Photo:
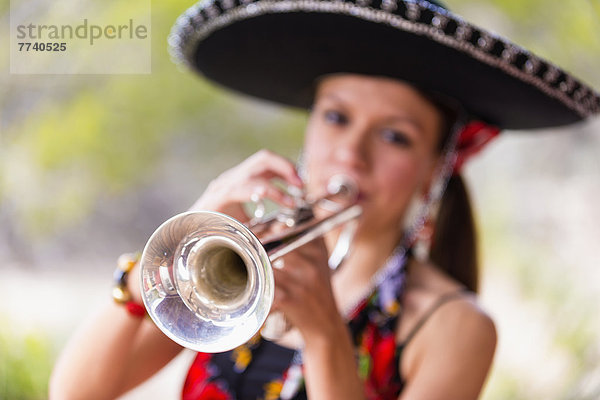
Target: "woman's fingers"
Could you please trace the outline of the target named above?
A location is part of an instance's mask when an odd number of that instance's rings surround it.
[[[211,182],[202,196],[191,209],[200,210],[212,210],[222,212],[239,219],[247,219],[241,204],[259,199],[268,199],[282,206],[289,207],[295,207],[294,201],[281,186],[276,184],[274,180],[278,179],[290,185],[302,186],[302,182],[297,174],[294,166],[290,161],[283,157],[266,150],[262,150],[256,153],[237,166],[226,171]]]
[[[330,272],[327,263],[327,254],[322,240],[318,239],[283,257],[283,267],[273,269],[275,281],[274,309],[282,311],[290,321],[302,331],[310,330],[310,326],[315,326],[315,322],[330,319],[332,314],[338,314],[329,278]]]
[[[262,177],[268,179],[279,178],[288,184],[299,187],[303,187],[303,183],[297,172],[294,164],[286,158],[279,155],[268,150],[262,150],[249,157],[243,164],[250,177]]]
[[[272,181],[262,178],[264,179],[254,179],[247,187],[242,189],[244,192],[241,196],[245,199],[241,201],[249,201],[256,202],[260,200],[268,199],[284,207],[292,208],[296,205],[294,199],[282,188],[276,185]]]
[[[240,203],[268,199],[283,206],[294,207],[294,200],[286,193],[284,189],[280,187],[270,180],[262,177],[258,177],[249,179],[243,182],[229,182],[221,188],[209,191],[214,196],[218,196],[225,203],[229,203],[233,202]]]
[[[288,272],[281,270],[274,270],[274,279],[275,283],[274,294],[273,306],[271,311],[277,311],[281,309],[281,305],[284,305],[291,297],[291,291],[293,288],[293,282],[294,280],[290,277]]]
[[[310,306],[309,301],[306,295],[308,285],[303,281],[298,279],[298,275],[290,272],[287,268],[274,271],[275,285],[275,289],[273,307],[273,311],[282,311],[289,315],[294,313],[294,308],[305,307]],[[312,289],[317,290],[317,288]]]

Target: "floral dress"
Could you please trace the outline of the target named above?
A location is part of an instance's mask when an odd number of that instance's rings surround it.
[[[213,354],[198,353],[189,370],[183,389],[182,396],[183,400],[206,400],[253,399],[276,400],[281,398],[294,399],[306,399],[301,370],[301,363],[294,362],[298,359],[295,351],[265,340],[258,335],[247,343],[229,352]],[[399,371],[399,351],[395,338],[395,329],[400,313],[400,298],[403,293],[406,258],[404,254],[392,255],[383,269],[385,273],[381,276],[372,293],[359,304],[350,315],[348,324],[356,349],[359,376],[363,381],[367,399],[378,400],[396,399],[403,388],[403,383]],[[282,395],[282,389],[292,381],[293,392]]]

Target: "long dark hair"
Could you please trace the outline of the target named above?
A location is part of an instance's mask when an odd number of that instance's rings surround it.
[[[456,174],[451,177],[441,201],[434,227],[429,257],[439,268],[474,292],[478,291],[478,264],[477,233],[470,200],[464,181],[460,175]]]
[[[449,179],[446,189],[440,202],[429,252],[429,259],[442,270],[473,292],[478,292],[478,248],[476,227],[469,195],[463,178],[458,174],[453,174]],[[441,138],[438,149],[441,155],[456,125],[468,120],[466,113],[455,103],[441,95],[421,90],[423,96],[436,106],[442,115]]]

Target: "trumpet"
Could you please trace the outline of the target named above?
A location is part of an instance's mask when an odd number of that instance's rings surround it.
[[[141,291],[143,302],[150,317],[162,332],[181,346],[200,352],[215,353],[230,350],[246,342],[260,330],[268,316],[273,302],[274,291],[273,264],[277,259],[337,227],[356,219],[363,211],[356,202],[357,186],[347,177],[337,175],[328,182],[326,194],[315,200],[303,202],[297,209],[286,209],[246,225],[224,214],[208,211],[188,212],[176,215],[160,225],[147,242],[140,259]],[[284,221],[287,229],[260,241],[254,233],[267,230],[276,221]],[[328,216],[319,220],[314,215],[315,207],[333,203],[337,209]],[[336,202],[341,197],[345,203]]]

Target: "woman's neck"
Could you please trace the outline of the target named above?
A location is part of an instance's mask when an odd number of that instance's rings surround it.
[[[369,284],[374,274],[381,268],[397,246],[399,242],[399,232],[381,233],[377,235],[368,235],[358,232],[355,236],[350,247],[350,251],[342,265],[339,272],[343,275],[343,279],[348,283],[352,280],[353,286],[361,286]],[[332,238],[331,236],[326,238],[326,243],[331,251],[337,239],[337,234]]]

